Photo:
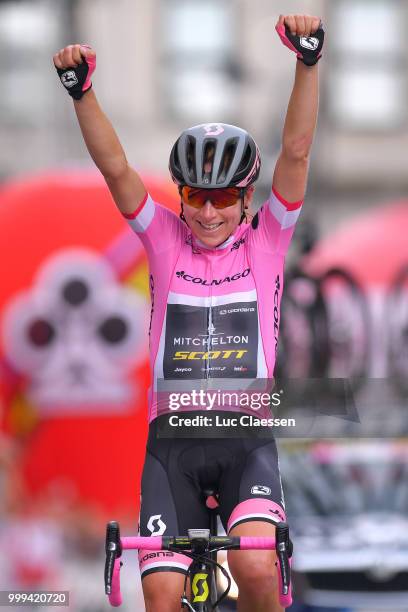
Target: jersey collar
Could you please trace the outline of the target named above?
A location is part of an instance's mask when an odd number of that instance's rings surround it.
[[[224,242],[219,245],[215,247],[209,247],[207,246],[198,239],[196,239],[193,235],[193,239],[196,245],[201,249],[209,251],[217,251],[222,250],[226,248],[235,241],[235,235],[233,234],[227,238]]]

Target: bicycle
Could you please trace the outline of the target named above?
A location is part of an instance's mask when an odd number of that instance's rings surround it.
[[[335,378],[343,377],[353,379],[355,389],[367,378],[371,351],[371,321],[370,312],[365,294],[356,279],[346,270],[334,267],[327,270],[319,279],[320,291],[326,305],[329,335],[329,359],[327,376]]]
[[[386,302],[386,319],[388,323],[388,374],[392,381],[398,394],[404,399],[407,397],[408,391],[407,372],[408,374],[408,265],[404,265],[401,269],[392,282]]]
[[[163,550],[182,553],[192,558],[192,562],[185,578],[183,592],[181,599],[181,608],[196,612],[219,612],[219,604],[227,597],[232,581],[224,567],[217,562],[217,550],[276,550],[278,560],[279,600],[281,605],[286,608],[292,604],[291,573],[291,561],[293,546],[289,536],[289,527],[287,523],[281,522],[276,524],[276,537],[233,537],[216,535],[217,513],[212,511],[210,517],[210,529],[188,529],[188,536],[121,537],[119,524],[115,521],[110,521],[107,525],[106,533],[105,590],[111,605],[115,607],[120,606],[122,602],[120,586],[120,571],[122,564],[121,558],[123,550],[140,549],[155,551]],[[227,581],[227,587],[218,598],[216,582],[216,568],[222,572]],[[188,578],[190,578],[191,598],[187,594]]]
[[[276,377],[281,379],[296,378],[323,378],[327,377],[330,358],[329,326],[327,307],[320,286],[319,279],[316,279],[302,271],[299,267],[295,266],[286,275],[285,287],[282,299],[281,316],[281,324],[276,371]]]

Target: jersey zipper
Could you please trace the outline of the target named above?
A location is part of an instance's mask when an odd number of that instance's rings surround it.
[[[212,280],[213,270],[212,261],[211,257],[208,257],[209,277],[210,281],[209,298],[209,305],[207,319],[207,357],[205,361],[205,378],[207,379],[211,378],[211,352],[212,348],[213,324],[213,295]]]

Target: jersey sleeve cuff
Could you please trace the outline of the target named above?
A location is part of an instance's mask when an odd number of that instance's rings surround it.
[[[143,199],[137,207],[132,213],[122,213],[122,214],[126,219],[130,220],[134,220],[141,211],[145,205],[147,201],[148,197],[147,191]]]
[[[272,193],[277,199],[280,203],[284,205],[287,210],[287,211],[291,211],[299,209],[302,205],[304,200],[300,200],[296,202],[289,202],[282,197],[277,190],[273,187],[272,188]]]
[[[291,203],[287,202],[273,187],[269,199],[268,207],[270,212],[279,224],[283,230],[295,225],[300,214],[302,205],[302,201]]]

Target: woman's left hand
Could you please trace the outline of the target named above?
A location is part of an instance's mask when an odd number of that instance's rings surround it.
[[[317,31],[321,23],[320,17],[305,15],[280,15],[279,19],[276,25],[277,30],[279,26],[283,26],[283,30],[287,26],[292,36],[309,37]]]
[[[297,54],[298,59],[308,66],[312,66],[317,63],[322,54],[324,38],[324,31],[319,17],[304,15],[280,15],[279,19],[276,25],[276,29],[284,45]]]

